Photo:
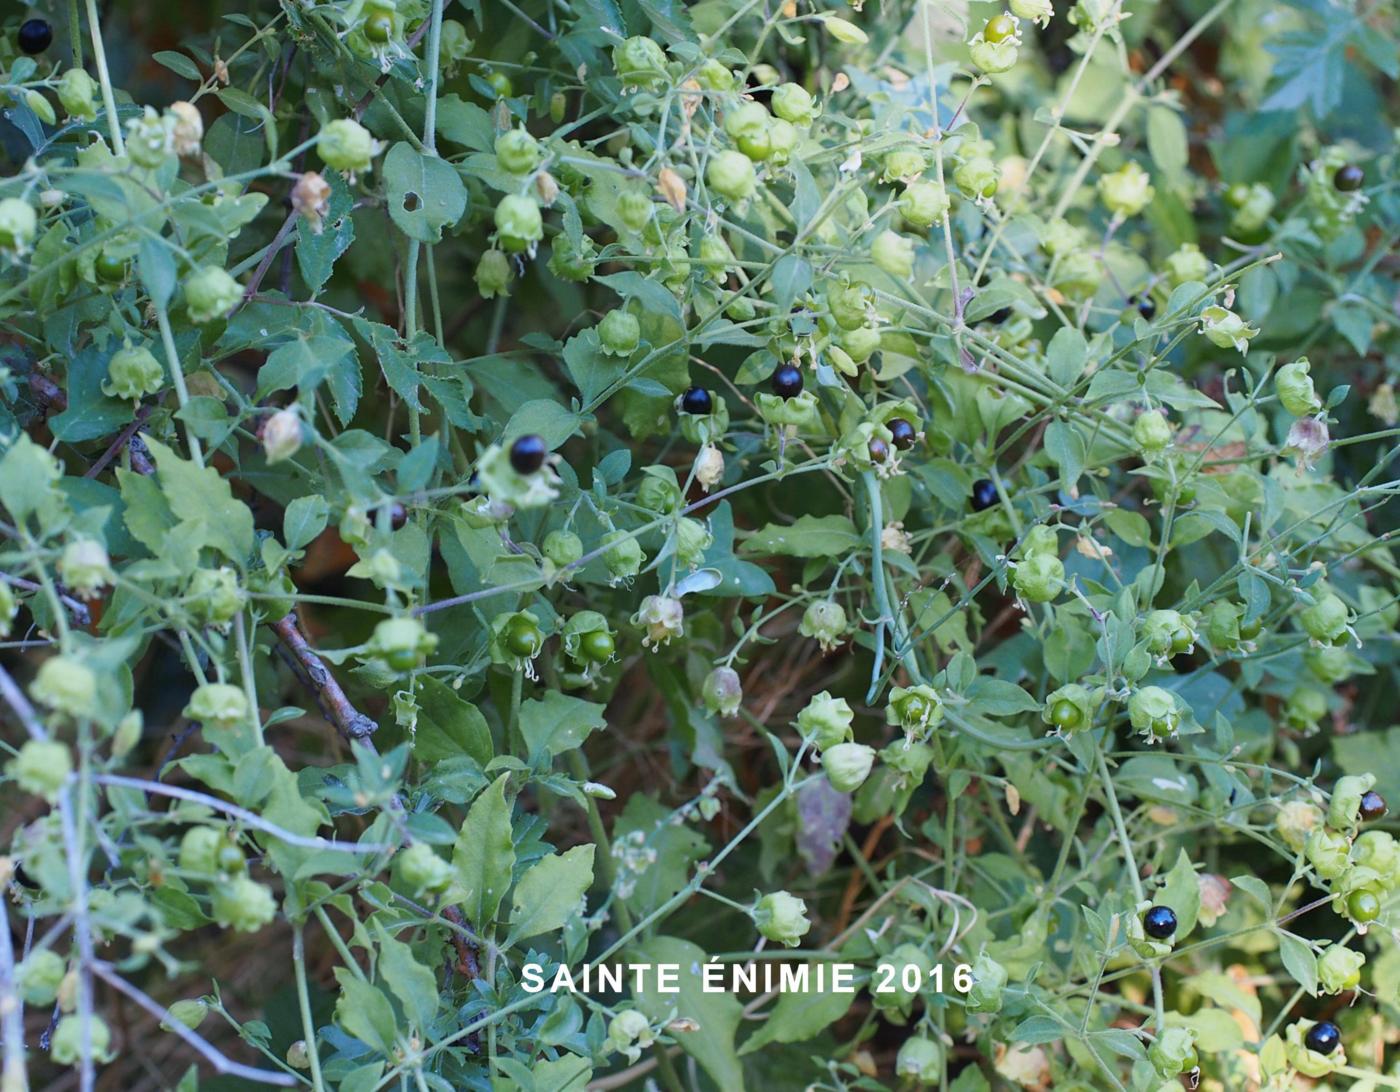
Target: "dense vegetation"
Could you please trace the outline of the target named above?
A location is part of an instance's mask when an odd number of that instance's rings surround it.
[[[835,6],[801,0],[262,0],[204,5],[50,0],[0,17],[0,650],[2,1088],[580,1089],[597,1088],[1287,1089],[1400,1088],[1400,879],[1395,530],[1400,202],[1397,12],[1373,0],[1047,0]],[[679,985],[534,991],[527,974],[623,963],[679,964]],[[770,988],[762,970],[852,966],[855,990]]]

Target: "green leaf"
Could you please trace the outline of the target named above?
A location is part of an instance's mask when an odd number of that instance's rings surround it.
[[[1105,513],[1104,520],[1111,531],[1121,540],[1131,546],[1145,547],[1152,542],[1150,526],[1145,517],[1138,513],[1121,509],[1112,509]]]
[[[606,721],[603,715],[604,705],[587,701],[555,691],[547,691],[541,699],[531,699],[523,703],[520,712],[520,728],[527,745],[531,761],[535,761],[542,754],[553,756],[578,748],[593,731],[606,727]]]
[[[579,912],[583,899],[593,879],[594,845],[586,844],[572,848],[563,854],[545,857],[530,868],[518,882],[513,898],[510,929],[506,943],[507,947],[521,940],[560,929]]]
[[[1243,1011],[1257,1026],[1262,1020],[1262,1007],[1257,993],[1245,990],[1232,976],[1219,971],[1207,971],[1182,979],[1182,985],[1193,990],[1227,1010],[1237,1009]]]
[[[420,709],[413,741],[413,752],[420,761],[434,762],[466,755],[483,767],[489,763],[494,755],[494,745],[485,719],[475,706],[461,698],[450,686],[431,676],[421,675],[415,680],[415,693]]]
[[[542,437],[550,450],[556,449],[579,430],[579,416],[553,400],[537,399],[526,402],[515,411],[502,433],[501,444],[508,444],[520,436],[533,433]]]
[[[412,1023],[420,1031],[428,1029],[438,1009],[439,997],[434,973],[415,959],[410,946],[392,938],[380,924],[377,930],[380,954],[377,966],[379,974],[397,999]]]
[[[286,508],[283,520],[283,535],[286,545],[291,549],[300,549],[316,538],[326,526],[329,515],[329,507],[325,498],[316,493],[293,500]]]
[[[1011,1041],[1034,1045],[1054,1042],[1065,1038],[1067,1030],[1063,1024],[1049,1016],[1037,1015],[1028,1018],[1020,1023],[1011,1034]]]
[[[641,9],[649,18],[657,36],[671,42],[687,41],[692,42],[696,40],[685,5],[677,0],[637,0]]]
[[[1240,1026],[1230,1013],[1219,1008],[1205,1007],[1186,1017],[1172,1011],[1167,1013],[1168,1026],[1188,1027],[1196,1033],[1197,1050],[1213,1056],[1222,1056],[1240,1049],[1244,1046],[1244,1037]]]
[[[1273,904],[1272,895],[1267,883],[1255,876],[1247,875],[1241,875],[1230,878],[1229,882],[1234,886],[1247,893],[1264,908],[1271,909]]]
[[[735,996],[726,992],[705,992],[700,974],[707,957],[703,949],[692,942],[673,937],[659,936],[633,947],[630,962],[678,964],[677,992],[661,992],[655,988],[655,976],[648,976],[644,988],[635,994],[636,1007],[654,1021],[664,1021],[673,1015],[692,1018],[699,1026],[697,1030],[678,1034],[675,1040],[705,1071],[718,1087],[729,1092],[745,1092],[744,1073],[735,1050],[735,1034],[742,1017],[742,1006]]]
[[[1044,447],[1047,454],[1060,471],[1062,489],[1069,490],[1073,488],[1082,474],[1087,458],[1087,449],[1082,433],[1072,424],[1059,420],[1050,423],[1045,429]]]
[[[464,893],[461,902],[463,911],[474,928],[485,930],[494,922],[500,904],[510,885],[515,859],[511,822],[511,803],[505,799],[505,786],[511,774],[505,773],[478,796],[461,828],[454,846],[453,863],[457,881]]]
[[[168,306],[176,285],[176,266],[169,247],[163,239],[143,235],[138,248],[138,267],[142,283],[154,304],[162,308]]]
[[[779,555],[806,558],[821,557],[835,559],[858,547],[862,542],[851,520],[845,516],[833,515],[820,517],[804,515],[791,525],[769,524],[745,540],[741,546],[740,553],[764,556]]]
[[[1174,188],[1180,189],[1186,181],[1186,170],[1189,154],[1186,128],[1178,112],[1167,106],[1155,104],[1148,108],[1147,125],[1147,140],[1149,153],[1155,163]]]
[[[1280,953],[1284,966],[1301,987],[1311,995],[1316,996],[1318,989],[1318,974],[1316,953],[1308,943],[1285,930],[1279,929]]]
[[[202,76],[198,67],[193,61],[180,52],[164,50],[155,52],[151,56],[152,60],[182,77],[198,82],[202,82]]]
[[[55,437],[69,443],[78,443],[107,436],[131,420],[134,414],[133,403],[108,396],[102,390],[110,358],[121,345],[113,340],[105,352],[90,344],[72,356],[68,363],[66,390],[68,405],[64,411],[51,418],[49,424]]]
[[[336,1003],[336,1021],[347,1032],[381,1054],[391,1055],[396,1042],[396,1022],[391,1002],[383,992],[359,978],[347,967],[335,967],[334,972],[341,991]]]
[[[440,96],[437,106],[437,133],[445,140],[482,152],[493,151],[496,132],[490,114],[479,105],[465,101],[458,94]]]
[[[319,233],[305,216],[298,219],[295,251],[298,267],[313,297],[318,295],[331,275],[336,261],[344,254],[356,237],[352,215],[353,197],[343,176],[338,172],[327,172],[330,191],[326,212],[321,222]]]
[[[1178,925],[1176,936],[1180,939],[1185,938],[1194,930],[1200,910],[1200,892],[1199,881],[1188,856],[1184,849],[1179,852],[1176,863],[1166,876],[1162,887],[1156,897],[1157,901],[1173,909],[1176,914]]]
[[[810,989],[803,991],[790,990],[782,993],[768,1018],[758,1030],[745,1041],[738,1054],[742,1056],[770,1043],[792,1043],[809,1039],[846,1015],[856,997],[856,991],[817,991]],[[819,964],[806,964],[806,972],[810,983],[816,983]]]
[[[1362,305],[1343,302],[1338,302],[1332,307],[1330,314],[1332,321],[1338,332],[1342,334],[1360,356],[1365,356],[1370,348],[1374,323],[1371,313]]]
[[[972,703],[973,711],[984,716],[1003,717],[1040,710],[1041,703],[1019,686],[1009,681],[986,676],[978,676],[967,690],[966,695]]]
[[[354,351],[354,344],[344,337],[314,335],[296,337],[273,350],[259,371],[256,398],[261,399],[271,392],[297,387],[304,398],[308,398],[327,373],[341,365]]]
[[[254,529],[252,514],[247,506],[233,497],[230,483],[213,467],[198,467],[192,462],[181,458],[160,442],[148,436],[147,444],[155,459],[161,489],[173,515],[187,527],[197,542],[219,551],[236,564],[244,564],[252,550]]]
[[[1062,387],[1071,387],[1082,373],[1088,361],[1088,346],[1082,334],[1075,328],[1066,326],[1059,329],[1051,339],[1046,352],[1048,369],[1052,379]]]
[[[245,92],[233,87],[227,87],[215,91],[215,95],[234,113],[255,123],[257,129],[261,130],[268,152],[269,162],[277,159],[277,125],[268,107]]]
[[[54,497],[53,486],[61,476],[59,465],[45,450],[31,440],[27,434],[21,433],[0,461],[0,501],[16,521],[22,522],[35,511],[52,504]]]
[[[407,236],[422,243],[433,244],[441,241],[443,228],[457,223],[465,213],[468,201],[467,190],[455,168],[439,157],[424,155],[405,142],[399,142],[390,149],[383,163],[387,206],[391,219]]]

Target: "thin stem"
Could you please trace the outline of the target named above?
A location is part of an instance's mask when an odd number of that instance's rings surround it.
[[[118,156],[125,156],[125,147],[118,116],[113,88],[108,68],[101,32],[100,21],[95,0],[85,0],[87,16],[97,69],[114,153]],[[75,24],[73,37],[77,37]]]
[[[162,344],[180,408],[184,410],[189,400],[188,390],[171,329],[167,307],[158,305],[155,309]],[[192,460],[199,468],[204,466],[202,447],[188,422],[186,428],[187,441]],[[88,0],[89,6],[94,1]]]
[[[17,987],[11,931],[6,907],[5,915],[0,920],[0,1041],[3,1051],[3,1067],[0,1071],[0,1085],[14,1092],[24,1092],[28,1087],[24,1034],[23,1000]]]
[[[299,1083],[298,1078],[290,1073],[255,1068],[231,1060],[178,1019],[170,1017],[167,1008],[121,977],[112,966],[104,961],[92,963],[93,972],[111,987],[128,997],[149,1014],[162,1022],[162,1027],[167,1028],[192,1047],[220,1073],[240,1077],[246,1080],[285,1087],[294,1087]]]
[[[304,926],[299,923],[294,927],[293,944],[293,960],[300,1017],[303,1031],[303,1042],[306,1052],[313,1090],[321,1092],[324,1087],[320,1068],[319,1049],[310,1005],[304,948]]]
[[[312,836],[299,835],[264,819],[252,812],[204,793],[167,784],[114,774],[98,774],[91,779],[97,784],[135,789],[146,793],[178,799],[202,805],[231,816],[252,827],[274,836],[292,845],[314,849],[333,850],[346,853],[368,856],[393,852],[399,847],[395,844],[363,842],[349,842]]]

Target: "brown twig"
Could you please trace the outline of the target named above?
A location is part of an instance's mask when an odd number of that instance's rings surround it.
[[[845,930],[853,912],[856,901],[864,884],[864,875],[862,869],[853,869],[850,879],[843,894],[835,927],[838,933]],[[881,818],[870,830],[860,848],[861,854],[867,861],[871,858],[882,836],[894,822],[893,816],[887,815]]]
[[[242,305],[246,305],[256,295],[261,283],[276,257],[283,247],[287,238],[298,219],[299,213],[294,209],[287,216],[272,240],[244,290]]]
[[[148,418],[154,407],[149,405],[143,405],[132,422],[128,424],[103,454],[84,473],[85,478],[95,478],[116,456],[125,445],[130,448],[132,469],[143,476],[148,476],[154,472],[145,444],[140,439],[138,433]]]
[[[47,376],[36,370],[29,373],[29,381],[31,390],[37,400],[46,407],[56,409],[61,412],[67,409],[68,405],[67,396],[60,386]]]
[[[57,592],[59,600],[67,610],[74,624],[85,627],[91,623],[91,614],[86,604],[68,594],[59,585]],[[41,590],[41,585],[33,581],[6,573],[0,572],[0,580],[24,591],[35,592]]]
[[[476,948],[461,931],[452,930],[451,939],[457,955],[455,970],[469,981],[479,976],[478,952]],[[462,930],[470,929],[461,911],[455,906],[448,905],[442,908],[441,915]]]
[[[348,743],[356,740],[366,744],[378,725],[373,719],[359,712],[348,699],[339,683],[301,632],[296,615],[294,611],[278,621],[269,624],[293,660],[298,673],[315,695],[322,711]]]

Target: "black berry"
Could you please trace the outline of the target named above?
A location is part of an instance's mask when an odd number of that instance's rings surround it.
[[[1152,938],[1161,940],[1170,937],[1176,932],[1178,925],[1176,913],[1170,908],[1159,904],[1148,908],[1143,917],[1143,928],[1145,933]]]
[[[804,382],[801,370],[796,366],[790,363],[779,366],[773,374],[771,381],[771,390],[780,397],[786,399],[794,398],[801,393],[804,386]]]
[[[995,484],[989,479],[980,479],[973,483],[970,500],[973,510],[978,512],[986,510],[998,502],[999,496]]]
[[[711,394],[706,389],[696,386],[692,386],[685,391],[681,398],[681,410],[687,414],[700,416],[709,415],[713,409],[713,400]]]
[[[1359,813],[1362,820],[1369,822],[1378,820],[1386,814],[1388,809],[1385,801],[1381,794],[1373,790],[1365,793],[1360,800]]]
[[[1307,1032],[1304,1039],[1305,1046],[1310,1050],[1323,1055],[1329,1054],[1339,1046],[1341,1041],[1340,1030],[1336,1024],[1330,1021],[1320,1021],[1312,1026]]]
[[[45,51],[52,42],[53,32],[51,25],[45,20],[40,18],[32,18],[21,24],[16,40],[21,51],[28,55],[36,55]]]
[[[1154,318],[1157,310],[1156,305],[1150,296],[1145,295],[1136,298],[1134,302],[1139,313],[1145,320],[1150,321]]]
[[[1338,169],[1334,176],[1334,187],[1340,191],[1347,192],[1358,190],[1364,184],[1364,169],[1354,164],[1347,164]]]
[[[882,439],[877,437],[870,440],[867,446],[868,454],[872,462],[878,464],[883,464],[889,459],[890,453],[889,445]]]
[[[539,470],[543,464],[547,450],[542,438],[534,434],[527,434],[516,439],[511,446],[509,456],[512,468],[519,474],[529,474]]]
[[[885,423],[891,434],[894,445],[901,450],[908,450],[913,447],[916,442],[917,434],[915,428],[908,420],[901,418],[892,418]]]
[[[391,528],[395,530],[402,528],[406,524],[408,517],[408,513],[404,505],[396,501],[390,504],[389,509],[389,520]]]
[[[986,321],[992,324],[999,325],[1003,323],[1010,317],[1012,312],[1010,307],[1002,307],[988,316]]]

